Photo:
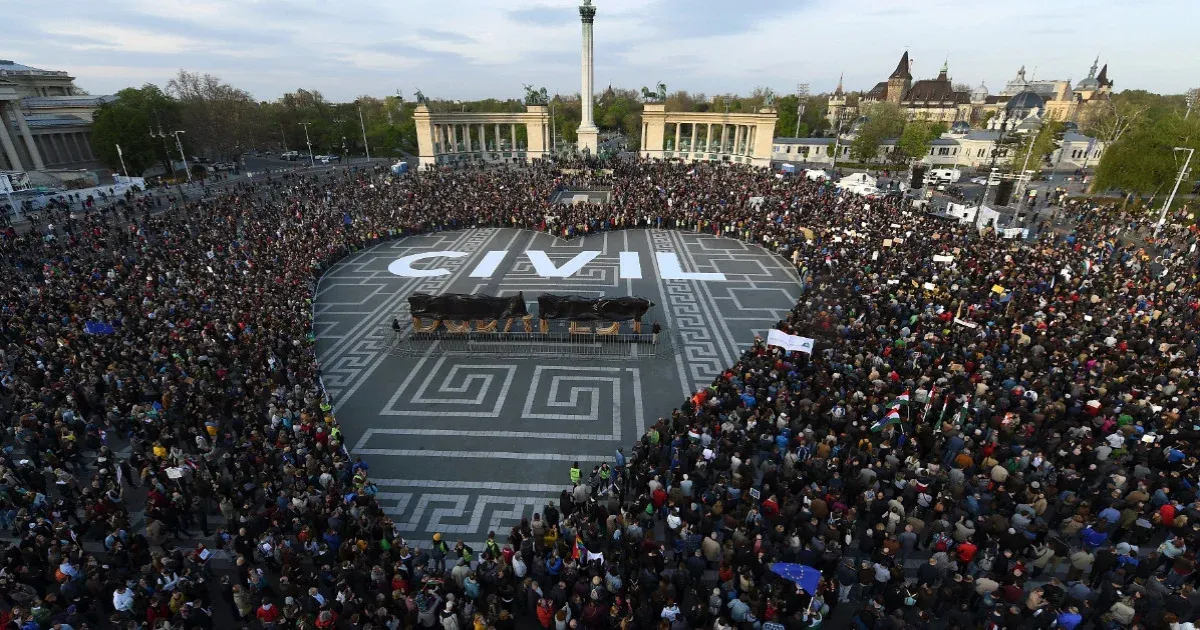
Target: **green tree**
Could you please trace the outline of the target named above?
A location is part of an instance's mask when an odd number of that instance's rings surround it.
[[[160,126],[168,132],[177,125],[179,104],[154,85],[147,84],[140,88],[126,88],[116,93],[117,99],[102,106],[94,115],[92,130],[92,145],[102,163],[116,171],[120,172],[121,160],[115,145],[120,145],[126,167],[130,175],[139,176],[148,168],[158,161],[168,173],[171,169],[168,152],[162,138],[152,138],[149,133],[153,129],[156,133]]]
[[[1169,114],[1156,120],[1134,126],[1110,146],[1105,147],[1095,174],[1093,190],[1108,190],[1117,188],[1142,194],[1167,191],[1172,187],[1186,156],[1183,152],[1174,151],[1175,147],[1191,148],[1200,151],[1200,118],[1192,117],[1186,120],[1177,114]]]
[[[851,157],[856,161],[866,163],[875,162],[879,157],[879,150],[885,140],[897,137],[903,131],[905,124],[905,118],[903,113],[897,105],[887,102],[878,102],[868,104],[859,111],[868,119],[859,129],[857,135],[851,143]]]
[[[1024,134],[1008,154],[1010,172],[1018,172],[1023,168],[1028,170],[1039,171],[1046,157],[1055,151],[1055,141],[1064,132],[1064,123],[1059,121],[1049,121],[1042,125],[1037,132]]]
[[[924,121],[913,121],[906,124],[897,142],[896,149],[897,157],[905,161],[918,161],[928,154],[934,140],[940,137],[947,129],[945,123]]]

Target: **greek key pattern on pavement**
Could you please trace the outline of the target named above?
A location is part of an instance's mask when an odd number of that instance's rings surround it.
[[[342,348],[323,357],[322,374],[324,384],[336,403],[345,394],[360,385],[373,366],[377,366],[388,347],[387,335],[394,334],[389,325],[392,318],[398,318],[403,328],[401,334],[405,333],[412,327],[407,296],[414,292],[441,293],[473,263],[472,257],[445,260],[443,266],[451,272],[446,275],[410,280],[406,287],[383,299],[363,322],[352,330],[350,338],[341,340]],[[482,252],[497,231],[490,228],[435,235],[431,238],[418,237],[420,248],[434,251],[444,249],[461,249],[471,252]],[[341,270],[333,270],[318,285],[323,292],[336,285],[363,285],[391,275],[385,268],[372,270],[370,276],[357,282],[342,282]],[[406,251],[413,249],[412,239],[403,239],[389,244],[384,249]],[[317,326],[326,325],[319,312],[316,322]]]
[[[669,325],[679,341],[679,350],[683,356],[692,391],[707,387],[726,366],[720,354],[714,334],[714,322],[706,321],[697,298],[698,288],[693,281],[683,280],[659,279],[665,291],[664,299],[668,302],[663,306],[670,314]],[[654,252],[679,252],[679,247],[671,232],[653,229],[650,233]]]

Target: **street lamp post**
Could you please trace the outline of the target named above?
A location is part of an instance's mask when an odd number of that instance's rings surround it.
[[[985,186],[979,197],[977,205],[977,209],[981,209],[991,185],[991,180],[997,169],[996,166],[999,147],[1001,145],[1008,122],[1009,121],[1005,120],[999,124],[999,134],[993,146],[989,170],[985,182]]]
[[[361,104],[359,104],[358,109],[358,113],[360,121],[360,127],[362,131],[363,138],[364,144],[364,149],[367,162],[370,162],[369,145],[367,139],[367,135],[365,130],[365,126],[363,118]]]
[[[806,101],[809,95],[809,83],[802,83],[798,84],[797,93],[798,100],[797,111],[797,119],[794,133],[794,137],[799,137],[799,132],[801,120],[805,112],[806,105]]]
[[[164,154],[168,159],[168,163],[171,169],[172,178],[175,176],[176,170],[174,164],[169,155],[169,149],[165,140],[169,134],[164,133],[160,125],[160,127],[156,133],[153,127],[149,128],[149,136],[152,138],[157,138],[163,141]]]
[[[313,124],[310,122],[301,122],[300,125],[304,127],[305,131],[306,142],[310,159],[310,166],[315,167],[315,158],[313,155],[309,133],[309,125]]]
[[[283,148],[284,153],[287,153],[288,151],[286,143],[286,137],[282,123],[281,121],[279,124],[281,132],[281,137]]]
[[[181,130],[177,130],[173,132],[181,158],[188,182],[191,183],[192,179],[189,166],[182,146],[181,140],[179,136],[186,132]]]
[[[835,144],[833,148],[833,154],[832,156],[833,160],[831,166],[831,171],[835,171],[838,157],[840,141],[840,133],[842,128],[841,119],[839,118],[834,130],[835,136]],[[834,173],[831,172],[832,177]]]
[[[1188,155],[1180,171],[1172,191],[1161,211],[1159,219],[1155,226],[1154,232],[1154,236],[1157,237],[1165,222],[1166,215],[1171,205],[1181,183],[1186,173],[1194,152],[1194,148],[1178,147],[1174,147],[1173,152],[1187,151]]]
[[[123,158],[123,153],[121,148],[119,144],[116,144],[116,147],[118,154],[123,173],[128,181],[129,177]]]
[[[1036,133],[1029,138],[1029,146],[1027,152],[1018,181],[1018,189],[1017,196],[1018,200],[1023,199],[1023,196],[1027,182],[1026,172],[1031,155],[1033,147],[1037,140]]]

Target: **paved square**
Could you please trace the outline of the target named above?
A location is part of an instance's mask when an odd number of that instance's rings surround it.
[[[405,238],[353,254],[330,269],[320,281],[314,310],[323,383],[332,395],[350,447],[369,461],[384,506],[409,537],[425,541],[436,531],[480,546],[490,529],[501,535],[567,486],[570,463],[577,460],[586,471],[633,442],[660,417],[665,416],[695,390],[704,387],[792,307],[800,295],[795,271],[783,258],[739,241],[694,233],[659,230],[611,232],[566,242],[541,233],[508,229],[475,229]],[[469,356],[439,352],[436,345],[420,356],[394,353],[393,317],[410,329],[407,297],[414,292],[513,295],[523,291],[530,312],[536,314],[538,295],[549,292],[597,297],[641,296],[654,302],[643,323],[661,322],[675,353],[632,359]],[[694,279],[688,274],[723,274],[723,278]]]

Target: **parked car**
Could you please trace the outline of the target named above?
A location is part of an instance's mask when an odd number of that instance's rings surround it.
[[[337,155],[331,154],[326,155],[321,155],[315,156],[315,160],[323,164],[336,163],[340,163],[341,157]]]
[[[280,154],[280,159],[291,161],[294,161],[300,158],[300,153],[296,151],[289,151]]]

